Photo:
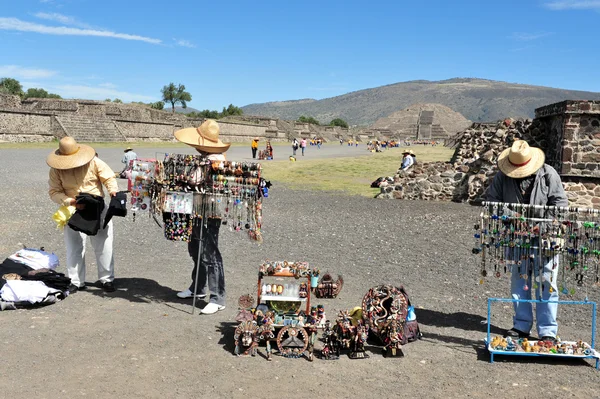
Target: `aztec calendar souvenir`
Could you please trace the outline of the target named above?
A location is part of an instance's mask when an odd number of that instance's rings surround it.
[[[279,352],[282,356],[295,358],[300,357],[304,354],[307,349],[309,342],[309,338],[305,329],[301,327],[285,326],[278,332],[276,341]]]
[[[380,329],[387,324],[393,319],[403,324],[406,319],[408,311],[408,303],[406,297],[400,288],[389,285],[382,285],[372,288],[366,293],[363,299],[362,304],[363,317],[372,331],[379,336],[384,332]]]
[[[254,297],[249,294],[245,294],[247,295],[242,295],[238,300],[238,305],[240,309],[247,309],[245,310],[251,309],[254,305]]]

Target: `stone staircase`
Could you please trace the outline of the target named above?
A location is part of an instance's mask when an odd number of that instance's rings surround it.
[[[126,137],[118,130],[113,120],[102,118],[97,118],[82,116],[68,116],[62,115],[55,117],[57,121],[63,128],[67,135],[72,137],[79,142],[121,142],[126,141]]]

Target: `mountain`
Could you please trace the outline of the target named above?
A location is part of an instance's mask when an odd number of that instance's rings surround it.
[[[187,114],[193,112],[199,112],[201,111],[191,107],[183,108],[181,106],[177,106],[175,107],[175,111],[176,113]],[[165,110],[171,111],[171,108],[166,105],[165,106]]]
[[[600,93],[561,89],[472,78],[456,78],[448,80],[434,81],[420,80],[404,82],[368,89],[361,90],[334,97],[319,100],[309,99],[252,104],[242,107],[245,114],[275,117],[290,120],[294,120],[301,116],[311,116],[323,123],[328,123],[335,118],[342,118],[350,124],[366,126],[381,118],[417,103],[439,103],[451,108],[473,121],[494,121],[508,117],[533,117],[535,108],[568,99],[579,100],[600,100]]]

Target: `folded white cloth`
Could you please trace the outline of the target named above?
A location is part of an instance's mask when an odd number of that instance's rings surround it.
[[[41,250],[29,248],[25,248],[8,257],[12,260],[26,265],[36,270],[46,268],[54,270],[58,267],[59,263],[58,257],[53,253],[49,253]]]
[[[27,301],[31,303],[35,303],[43,301],[48,295],[60,292],[59,290],[46,286],[42,281],[14,280],[8,280],[0,290],[0,296],[2,300],[10,302]]]

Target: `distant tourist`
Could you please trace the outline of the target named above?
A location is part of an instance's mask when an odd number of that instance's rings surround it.
[[[257,137],[255,137],[252,141],[251,146],[252,154],[252,158],[255,159],[257,154],[259,138]]]
[[[296,153],[297,149],[298,149],[300,144],[296,138],[294,138],[292,144],[293,154],[295,157]]]
[[[415,162],[414,158],[416,155],[414,154],[412,150],[405,150],[403,153],[403,157],[401,166],[401,170],[406,171],[412,166],[413,166]]]
[[[125,164],[120,174],[120,177],[123,178],[125,177],[125,173],[127,169],[131,166],[132,161],[137,159],[137,154],[133,151],[132,147],[128,146],[124,151],[124,155],[121,162]]]
[[[305,150],[307,143],[306,139],[304,138],[303,138],[300,143],[301,148],[302,152],[302,156],[306,155],[305,154]]]
[[[273,148],[270,142],[271,141],[267,141],[266,146],[266,151],[267,159],[273,159]]]

